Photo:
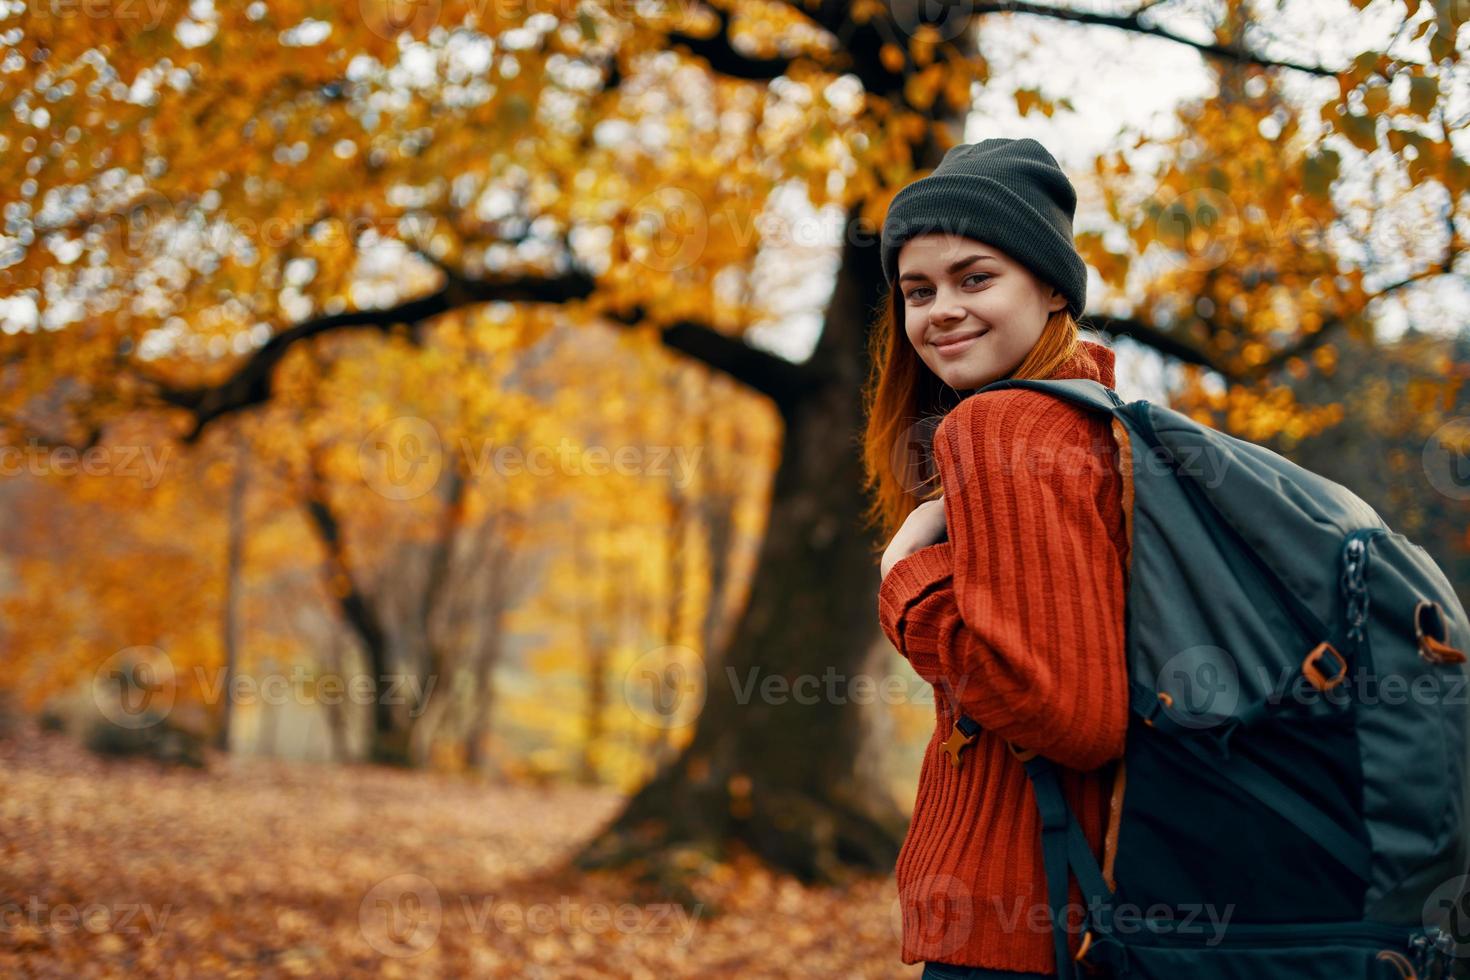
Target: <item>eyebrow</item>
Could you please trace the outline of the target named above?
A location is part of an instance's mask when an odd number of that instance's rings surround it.
[[[993,256],[979,253],[960,259],[947,266],[946,273],[951,275],[977,261],[996,261]],[[904,281],[912,279],[924,279],[929,278],[920,272],[909,272],[900,276],[898,281]]]

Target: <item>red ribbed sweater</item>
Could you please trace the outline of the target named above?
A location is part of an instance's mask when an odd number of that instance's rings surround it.
[[[948,540],[921,549],[895,563],[879,587],[878,608],[883,632],[934,690],[937,725],[924,753],[913,818],[897,860],[896,876],[902,911],[902,962],[936,961],[1019,971],[1053,972],[1055,961],[1035,796],[1023,766],[1006,745],[1035,750],[1057,762],[1064,794],[1101,862],[1115,765],[1123,750],[1128,704],[1124,649],[1124,611],[1129,541],[1124,517],[1122,473],[1109,419],[1040,392],[1008,389],[965,398],[939,423],[933,448],[943,487]],[[1077,352],[1051,376],[1091,378],[1113,386],[1113,351],[1083,340]],[[942,748],[956,718],[956,704],[983,729],[963,751],[958,771]],[[1079,922],[1084,898],[1071,880],[1072,922]]]

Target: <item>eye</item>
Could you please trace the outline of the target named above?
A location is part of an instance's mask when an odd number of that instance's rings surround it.
[[[970,285],[972,280],[979,280],[973,284],[979,286],[984,281],[994,277],[990,274],[979,272],[968,274],[962,281],[962,285]],[[905,295],[905,300],[912,302],[923,297],[919,295],[927,291],[932,291],[932,287],[924,286],[918,286]]]

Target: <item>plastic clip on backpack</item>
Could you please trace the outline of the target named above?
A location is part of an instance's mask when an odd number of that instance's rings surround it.
[[[1470,862],[1467,834],[1467,668],[1460,648],[1470,636],[1466,612],[1444,574],[1422,548],[1390,530],[1374,510],[1352,492],[1260,446],[1219,432],[1146,400],[1127,403],[1096,380],[1002,380],[979,390],[1030,387],[1110,416],[1120,455],[1130,550],[1126,642],[1131,714],[1123,758],[1118,761],[1103,872],[1066,803],[1050,760],[1012,747],[1030,775],[1042,821],[1044,862],[1060,980],[1071,980],[1078,964],[1092,973],[1145,980],[1397,980],[1446,975],[1454,955],[1470,956],[1470,898],[1461,891]],[[1088,902],[1084,936],[1074,958],[1066,931],[1069,870]],[[955,766],[980,726],[961,714],[945,748]]]

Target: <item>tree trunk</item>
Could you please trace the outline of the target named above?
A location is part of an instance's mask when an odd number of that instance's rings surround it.
[[[346,622],[362,644],[366,662],[369,692],[372,698],[372,730],[368,753],[370,761],[391,765],[407,766],[410,762],[409,749],[411,722],[406,707],[391,703],[382,686],[392,673],[388,637],[370,600],[360,591],[352,578],[344,556],[341,527],[321,488],[318,495],[308,498],[305,509],[324,547],[327,579]]]
[[[243,511],[246,483],[247,447],[237,419],[233,432],[235,453],[234,466],[228,502],[225,595],[223,616],[224,676],[221,688],[225,693],[221,703],[218,727],[215,736],[215,747],[222,752],[229,752],[232,717],[232,701],[230,694],[234,675],[238,665],[241,629],[240,618],[240,605],[242,578],[244,522]]]
[[[336,762],[347,761],[349,748],[346,726],[347,709],[339,698],[322,698],[321,705],[328,733],[330,758]],[[347,641],[334,629],[328,642],[330,652],[328,666],[333,676],[340,679],[346,677],[345,662],[352,651],[343,649]]]
[[[607,675],[611,648],[615,640],[615,596],[610,585],[599,585],[591,594],[580,599],[576,611],[581,629],[587,692],[583,710],[584,734],[578,768],[578,781],[588,786],[598,781],[596,757],[605,734],[608,703]],[[575,566],[589,573],[588,580],[595,583],[610,583],[615,576],[627,573],[599,555],[595,537],[593,548],[582,549],[583,535],[574,535],[572,546]]]
[[[688,860],[670,860],[690,848],[719,859],[726,841],[738,838],[772,863],[809,881],[841,881],[848,866],[877,871],[891,871],[908,818],[880,780],[873,760],[861,757],[863,701],[875,698],[852,685],[875,641],[877,573],[868,537],[859,532],[866,503],[860,461],[853,436],[861,426],[861,390],[865,372],[865,329],[883,283],[875,246],[848,242],[822,337],[812,361],[821,383],[789,410],[769,521],[747,609],[741,618],[724,664],[706,669],[707,695],[694,737],[683,753],[634,796],[620,816],[574,860],[583,869],[641,861],[675,893]]]

